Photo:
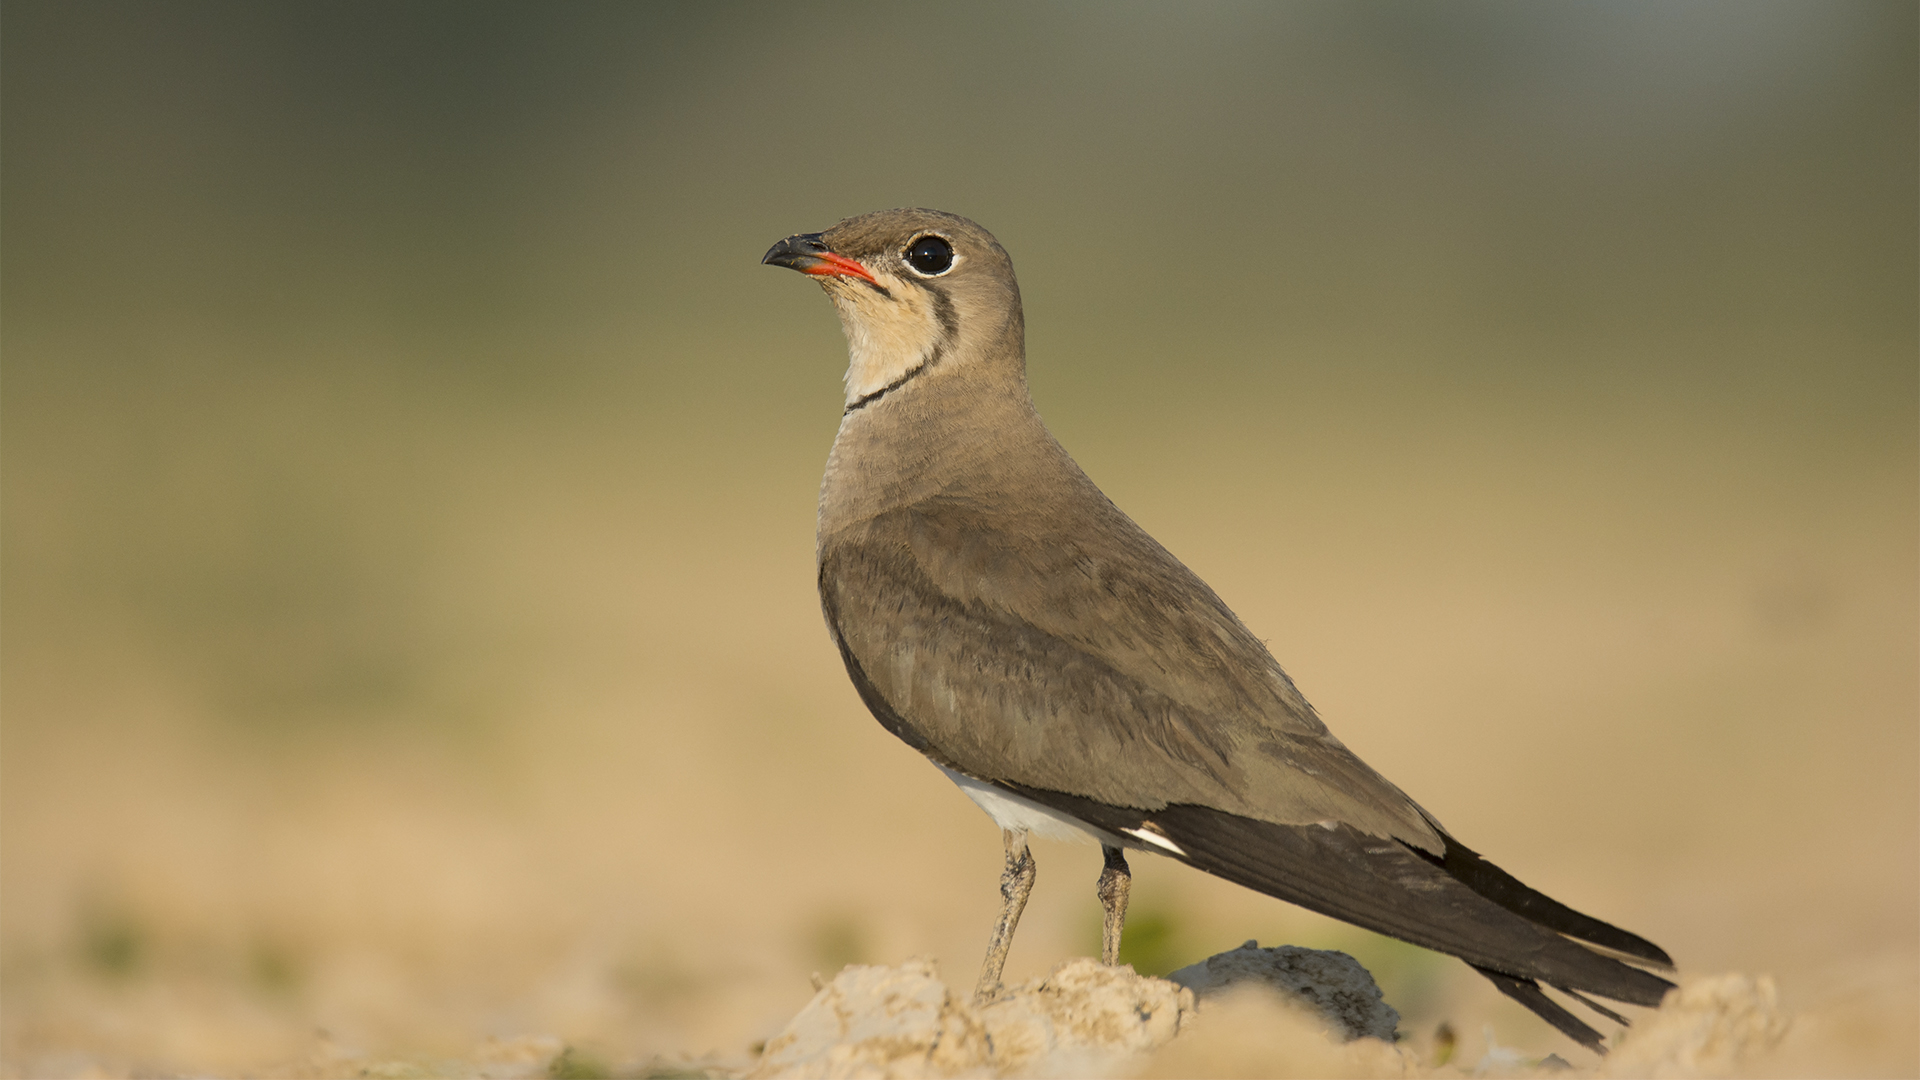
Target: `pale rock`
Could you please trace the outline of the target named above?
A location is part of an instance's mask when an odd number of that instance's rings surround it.
[[[931,961],[917,960],[894,967],[849,966],[824,988],[767,1047],[751,1075],[756,1078],[1057,1076],[1111,1074],[1128,1058],[1170,1042],[1194,1009],[1192,993],[1172,983],[1082,959],[1064,962],[1046,976],[1009,989],[982,1007],[946,988]]]
[[[1690,979],[1668,994],[1657,1012],[1638,1021],[1602,1064],[1600,1075],[1611,1077],[1709,1077],[1731,1075],[1741,1064],[1772,1049],[1786,1034],[1790,1023],[1778,1005],[1778,995],[1771,976],[1725,975]]]

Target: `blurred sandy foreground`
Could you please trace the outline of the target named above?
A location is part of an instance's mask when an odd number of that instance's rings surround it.
[[[328,395],[292,379],[209,391],[181,409],[208,418],[152,457],[129,410],[64,409],[56,385],[10,434],[41,449],[14,462],[9,481],[0,1064],[8,1075],[335,1074],[525,1068],[633,1073],[693,1061],[742,1065],[842,964],[935,956],[952,984],[969,984],[997,900],[998,836],[971,803],[863,714],[825,637],[812,593],[810,505],[829,430],[765,409],[697,462],[672,457],[690,430],[575,410],[565,423],[488,423],[384,384]],[[1474,845],[1539,888],[1656,939],[1691,973],[1773,974],[1795,1027],[1756,1075],[1913,1075],[1917,1057],[1913,529],[1902,463],[1835,443],[1824,461],[1785,460],[1758,434],[1697,424],[1689,442],[1616,440],[1491,412],[1449,435],[1408,406],[1362,446],[1306,418],[1278,440],[1246,413],[1159,416],[1123,436],[1070,431],[1066,439],[1115,497],[1235,603],[1347,741]],[[1376,972],[1414,1053],[1428,1053],[1442,1021],[1459,1033],[1458,1062],[1482,1061],[1493,1041],[1531,1059],[1579,1052],[1452,961],[1340,926],[1177,867],[1139,858],[1128,956],[1143,973],[1164,972],[1248,939],[1346,949]],[[1096,848],[1039,843],[1040,881],[1011,957],[1010,982],[1097,947]]]

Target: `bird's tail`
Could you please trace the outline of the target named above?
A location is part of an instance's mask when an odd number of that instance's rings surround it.
[[[1597,1051],[1603,1050],[1601,1034],[1545,994],[1542,985],[1557,989],[1619,1022],[1623,1017],[1589,1001],[1583,994],[1644,1006],[1657,1006],[1673,983],[1606,953],[1670,969],[1668,954],[1646,940],[1575,911],[1531,889],[1449,838],[1444,855],[1437,857],[1392,839],[1371,836],[1344,824],[1280,825],[1195,805],[1172,805],[1153,812],[1122,808],[1079,797],[1018,786],[1015,793],[1067,813],[1115,835],[1153,838],[1154,847],[1199,869],[1343,921],[1461,958],[1492,981],[1498,989],[1577,1041]]]

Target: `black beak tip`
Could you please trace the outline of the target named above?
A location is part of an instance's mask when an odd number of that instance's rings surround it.
[[[797,234],[783,239],[772,246],[762,258],[761,263],[799,269],[808,262],[816,261],[820,253],[829,250],[821,239],[821,234]]]

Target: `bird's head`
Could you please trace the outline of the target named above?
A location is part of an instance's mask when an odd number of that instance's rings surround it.
[[[775,244],[761,261],[788,267],[817,278],[834,303],[849,343],[850,361],[846,377],[847,404],[850,409],[876,399],[924,371],[943,365],[1010,364],[1024,376],[1022,315],[1018,289],[1008,255],[985,229],[960,216],[927,209],[896,209],[849,218],[820,233],[793,235]]]

